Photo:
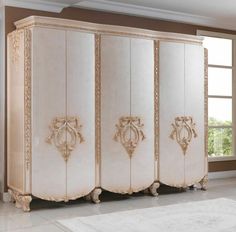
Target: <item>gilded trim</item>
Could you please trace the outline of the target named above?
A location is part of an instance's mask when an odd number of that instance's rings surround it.
[[[159,51],[160,45],[159,41],[154,41],[154,128],[154,138],[155,142],[154,147],[155,156],[155,160],[158,160],[159,152],[159,69]]]
[[[204,50],[204,123],[205,141],[205,156],[208,157],[208,51],[205,47]]]
[[[115,125],[117,130],[114,136],[114,140],[121,143],[123,147],[124,147],[130,158],[132,158],[132,156],[136,148],[139,144],[139,143],[145,139],[145,137],[144,133],[142,130],[145,124],[141,123],[141,117],[125,116],[119,119],[119,123]]]
[[[96,139],[95,143],[96,155],[96,162],[98,166],[100,164],[101,156],[101,64],[100,66],[101,60],[101,35],[97,34],[95,36],[95,133]]]
[[[24,33],[24,30],[17,30],[9,34],[9,38],[11,47],[12,54],[11,52],[11,61],[13,64],[17,64],[19,60],[20,56],[20,39],[21,33]]]
[[[199,37],[188,35],[174,33],[158,32],[154,30],[135,28],[130,27],[109,25],[103,24],[89,23],[80,21],[60,19],[49,18],[49,17],[32,16],[18,21],[15,24],[17,28],[27,28],[36,26],[37,27],[51,28],[66,29],[78,29],[82,31],[103,34],[138,37],[150,39],[159,39],[167,41],[178,41],[184,43],[198,44],[202,45],[202,39]]]
[[[196,138],[197,136],[197,134],[195,128],[195,124],[192,117],[183,116],[181,117],[177,117],[175,118],[175,122],[171,124],[173,128],[172,132],[171,133],[170,138],[174,140],[175,139],[176,141],[180,146],[182,150],[184,155],[186,155],[186,152],[191,141],[193,137]]]
[[[81,131],[82,125],[80,125],[78,117],[57,117],[53,119],[51,124],[50,127],[51,132],[50,136],[45,141],[51,144],[53,143],[60,152],[65,161],[66,162],[67,162],[71,154],[71,153],[75,148],[77,143],[77,139],[78,139],[80,144],[81,143],[85,141],[81,133]]]
[[[32,143],[31,139],[32,135],[31,116],[31,31],[29,30],[25,30],[24,45],[25,43],[24,52],[24,139],[25,157],[26,169],[29,170],[31,163]]]

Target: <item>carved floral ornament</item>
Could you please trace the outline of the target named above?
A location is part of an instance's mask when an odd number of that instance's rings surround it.
[[[81,144],[84,140],[84,139],[80,131],[81,131],[82,125],[80,125],[78,117],[56,117],[56,118],[52,120],[52,122],[50,126],[51,134],[46,140],[46,142],[50,143],[55,145],[57,149],[61,152],[63,158],[64,158],[65,162],[67,162],[70,156],[72,151],[74,150],[77,143],[77,138]]]
[[[12,63],[15,64],[17,63],[19,59],[20,53],[19,48],[20,50],[20,32],[18,31],[14,32],[10,35],[10,39],[12,52],[11,60],[12,58]]]
[[[170,136],[170,138],[174,140],[175,139],[180,146],[182,150],[184,155],[185,155],[189,145],[193,137],[196,138],[197,136],[197,134],[195,128],[195,123],[193,122],[193,118],[189,116],[183,116],[181,117],[177,117],[175,118],[175,122],[171,124],[173,128],[173,130]]]
[[[114,137],[114,140],[121,143],[125,149],[129,156],[131,158],[135,150],[139,143],[145,139],[145,136],[142,130],[144,124],[141,123],[141,119],[138,117],[127,116],[129,117],[122,117],[119,119],[119,123],[117,124],[116,125],[117,130]]]

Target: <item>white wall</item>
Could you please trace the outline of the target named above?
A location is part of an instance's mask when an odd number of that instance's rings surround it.
[[[4,189],[4,171],[5,167],[4,162],[5,162],[4,155],[5,135],[4,137],[5,125],[5,19],[5,9],[1,4],[0,7],[0,198],[2,198]]]

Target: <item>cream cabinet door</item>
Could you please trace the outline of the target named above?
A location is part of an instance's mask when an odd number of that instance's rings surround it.
[[[187,151],[185,158],[185,178],[186,184],[190,185],[199,182],[207,173],[207,154],[205,154],[205,147],[204,114],[204,53],[204,49],[202,46],[185,44],[185,49],[185,107],[185,114],[193,117],[197,137],[192,139]]]
[[[130,38],[101,35],[101,40],[101,114],[101,187],[109,191],[119,193],[126,193],[130,191],[130,169],[131,161],[124,147],[120,143],[115,141],[114,137],[117,131],[116,125],[119,126],[121,117],[125,117],[130,116]]]
[[[184,186],[185,171],[184,160],[184,156],[180,147],[178,143],[169,138],[173,130],[172,123],[174,123],[176,117],[184,115],[184,44],[180,43],[164,42],[160,42],[159,57],[159,80],[160,90],[159,97],[160,95],[159,121],[160,119],[159,126],[160,135],[159,146],[159,178],[161,183],[171,186]]]
[[[154,48],[153,41],[149,40],[110,36],[103,35],[101,39],[101,103],[102,108],[101,115],[101,187],[112,192],[123,193],[130,193],[139,191],[149,187],[154,181],[154,79]]]
[[[132,156],[131,163],[131,185],[132,191],[137,192],[144,189],[149,187],[154,181],[154,167],[155,163],[154,148],[154,43],[152,40],[138,39],[131,39],[131,49],[130,47],[131,55],[131,116],[138,117],[143,125],[141,129],[144,134],[145,138],[143,140],[141,137],[135,150]],[[135,137],[135,134],[131,135]]]
[[[165,42],[160,42],[160,52],[159,56],[160,60],[160,144],[159,174],[160,182],[171,186],[180,187],[184,187],[189,186],[198,182],[203,178],[206,172],[206,164],[204,138],[204,53],[204,49],[200,46],[181,43]]]
[[[66,109],[66,46],[65,39],[66,33],[62,30],[39,28],[33,28],[32,33],[32,116],[32,194],[37,197],[49,200],[62,200],[66,199],[66,164],[64,160],[62,152],[54,145],[46,142],[51,133],[51,129],[57,126],[55,120],[65,117]]]
[[[95,188],[95,62],[94,35],[86,33],[69,31],[67,33],[67,118],[73,120],[78,120],[78,124],[82,127],[78,130],[81,136],[76,138],[75,130],[67,137],[68,143],[73,143],[73,139],[76,139],[74,147],[67,162],[67,194],[69,199],[71,199],[86,195]]]

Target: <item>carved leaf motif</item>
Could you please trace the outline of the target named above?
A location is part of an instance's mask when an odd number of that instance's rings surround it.
[[[175,118],[175,122],[171,124],[173,128],[173,130],[170,136],[171,139],[176,139],[177,143],[180,145],[184,155],[185,155],[189,145],[193,137],[196,138],[197,136],[197,134],[195,128],[195,123],[193,122],[193,118],[189,116],[185,116],[181,117],[177,117]]]
[[[18,62],[20,54],[19,55],[20,41],[20,34],[17,30],[16,32],[13,32],[10,36],[11,45],[12,53],[11,59],[13,64],[16,64]]]
[[[67,162],[70,156],[76,145],[77,141],[78,138],[80,144],[81,143],[85,140],[80,132],[82,127],[79,123],[79,118],[75,117],[58,117],[54,119],[53,120],[50,126],[51,134],[45,141],[51,144],[53,143],[61,153],[65,161]]]
[[[131,158],[136,148],[140,142],[141,141],[145,139],[145,136],[142,130],[143,126],[145,126],[141,123],[141,119],[138,117],[134,117],[130,116],[132,117],[121,117],[119,120],[119,124],[116,124],[117,131],[114,137],[114,140],[121,143],[126,150],[128,154],[130,157]]]

